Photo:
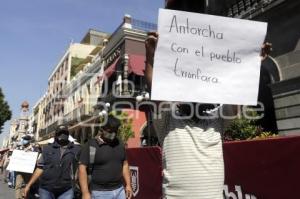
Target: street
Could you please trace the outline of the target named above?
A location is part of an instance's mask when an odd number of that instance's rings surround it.
[[[4,181],[3,180],[1,175],[0,184],[0,199],[11,199],[15,198],[14,195],[14,189],[8,188],[7,184],[2,182]]]

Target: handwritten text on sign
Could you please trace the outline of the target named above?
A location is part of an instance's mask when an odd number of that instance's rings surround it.
[[[177,11],[160,9],[158,27],[159,38],[155,56],[151,98],[154,100],[212,103],[252,105],[257,105],[257,100],[261,59],[259,56],[262,44],[265,38],[267,27],[266,23],[208,15]]]
[[[14,150],[9,163],[7,170],[22,172],[27,173],[33,173],[35,167],[38,154],[37,152],[27,152],[20,150]]]

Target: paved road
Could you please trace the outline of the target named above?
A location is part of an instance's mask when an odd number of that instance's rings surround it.
[[[14,189],[8,188],[7,184],[4,184],[2,178],[1,174],[0,177],[0,199],[13,199],[15,198],[15,194]]]

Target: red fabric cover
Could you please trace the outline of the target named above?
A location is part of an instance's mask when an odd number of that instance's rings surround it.
[[[228,185],[229,190],[239,199],[238,193],[235,189],[235,186],[240,186],[242,191],[241,190],[242,199],[246,198],[245,194],[254,196],[258,199],[295,199],[300,197],[300,174],[299,170],[300,166],[300,160],[299,156],[300,152],[300,137],[284,137],[281,138],[251,141],[229,142],[224,144],[225,176],[225,184]]]
[[[262,140],[231,142],[224,143],[225,178],[225,192],[227,192],[229,199],[296,199],[300,197],[300,190],[299,186],[300,182],[300,136],[298,137],[286,137]],[[127,154],[130,166],[137,166],[139,169],[139,192],[135,199],[161,199],[162,189],[162,172],[161,153],[159,148],[149,148],[128,149]]]
[[[116,65],[120,58],[119,56],[110,66],[106,68],[106,69],[103,73],[102,75],[97,77],[97,82],[96,80],[95,84],[101,83],[99,82],[104,78],[109,78],[116,70]]]
[[[138,186],[139,191],[134,199],[161,199],[162,193],[162,168],[161,151],[159,147],[150,147],[146,148],[133,148],[127,149],[127,158],[130,166],[138,167],[138,171],[139,173],[138,177],[139,181]]]
[[[129,55],[129,71],[127,72],[132,73],[133,73],[140,76],[144,76],[145,64],[145,56],[141,55],[136,55],[133,54]]]

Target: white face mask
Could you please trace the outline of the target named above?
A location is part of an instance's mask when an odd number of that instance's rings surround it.
[[[109,141],[113,141],[116,137],[116,133],[115,132],[111,133],[107,132],[108,131],[103,131],[102,134],[103,138]]]

